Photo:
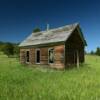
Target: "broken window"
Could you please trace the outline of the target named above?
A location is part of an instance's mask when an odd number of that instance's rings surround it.
[[[49,49],[49,63],[54,63],[54,49],[52,48],[53,49]]]

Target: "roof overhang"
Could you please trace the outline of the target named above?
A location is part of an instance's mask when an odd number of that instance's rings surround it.
[[[61,41],[59,42],[55,42],[42,44],[34,45],[21,46],[18,47],[23,48],[37,48],[40,47],[38,48],[47,47],[53,46],[57,45],[55,46],[60,45],[64,45],[65,43],[65,41]]]

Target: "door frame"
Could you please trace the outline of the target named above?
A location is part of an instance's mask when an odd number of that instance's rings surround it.
[[[35,63],[37,64],[40,64],[40,62],[38,63],[37,60],[37,51],[39,51],[40,53],[40,60],[41,62],[41,55],[40,49],[36,49],[35,52]]]
[[[26,53],[25,55],[26,59],[25,63],[26,62],[28,65],[30,62],[30,50],[26,50],[25,54]],[[28,56],[29,61],[27,61],[27,52],[29,52],[29,58]]]

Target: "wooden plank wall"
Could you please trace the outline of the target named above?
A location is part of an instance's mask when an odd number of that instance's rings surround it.
[[[29,64],[36,64],[35,59],[36,58],[35,55],[36,57],[35,52],[36,49],[40,49],[40,64],[46,65],[50,65],[50,67],[55,68],[64,68],[64,45],[58,45],[60,46],[55,46],[45,47],[37,48],[23,49],[24,48],[20,49],[20,59],[21,63],[24,63],[25,65],[26,61],[26,55],[25,54],[28,49],[30,53],[30,55],[29,60],[30,60]],[[53,64],[49,64],[48,61],[48,49],[50,48],[54,48],[54,63]]]
[[[82,63],[84,62],[84,45],[82,39],[81,39],[79,34],[77,30],[77,28],[72,34],[67,41],[65,45],[66,50],[65,53],[65,63],[67,67],[69,63],[70,64],[76,64],[77,61],[77,57],[76,53],[78,50],[79,56],[79,62]]]

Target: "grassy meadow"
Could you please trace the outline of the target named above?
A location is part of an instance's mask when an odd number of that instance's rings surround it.
[[[20,65],[18,59],[13,58],[9,58],[1,53],[0,54],[0,100],[100,100],[100,57],[96,56],[87,55],[85,64],[80,67],[79,69],[75,68],[68,70],[62,71],[50,69],[37,68],[33,68],[29,66],[26,66]]]

